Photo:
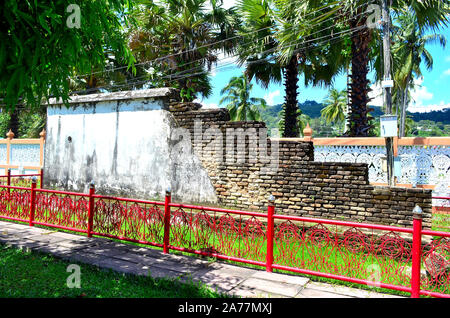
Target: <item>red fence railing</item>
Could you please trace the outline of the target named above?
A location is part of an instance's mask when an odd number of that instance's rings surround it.
[[[0,185],[0,218],[25,222],[31,226],[35,224],[85,233],[89,236],[95,235],[161,247],[165,253],[175,250],[265,267],[267,271],[280,270],[323,277],[410,293],[413,298],[422,295],[437,297],[450,297],[450,233],[422,230],[422,221],[419,213],[415,214],[412,228],[310,218],[275,214],[275,205],[270,200],[266,213],[254,212],[172,203],[170,193],[166,194],[165,202],[158,202],[98,195],[92,185],[88,194],[41,189],[34,182],[30,187]]]
[[[40,187],[42,187],[43,183],[43,170],[41,170],[41,172],[37,174],[11,174],[11,169],[8,169],[6,175],[0,175],[0,185],[31,187],[33,177],[36,177],[39,182]]]
[[[433,196],[433,212],[432,216],[433,228],[440,230],[446,231],[450,231],[450,197],[444,196]]]

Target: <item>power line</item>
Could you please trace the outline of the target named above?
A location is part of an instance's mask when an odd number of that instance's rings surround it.
[[[202,74],[209,73],[207,71],[203,71],[195,73],[190,73],[186,75],[181,74],[184,73],[189,72],[199,68],[200,67],[193,68],[172,74],[164,76],[159,79],[169,78],[168,82],[173,82],[184,78]],[[121,87],[137,85],[144,84],[150,82],[147,79],[142,81],[134,81],[123,84],[113,85],[94,88],[88,90],[82,91],[85,92],[95,90],[117,87]],[[299,48],[298,51],[303,51],[313,46],[328,42],[328,43],[332,43],[333,39],[328,41],[328,39],[321,42],[312,44],[303,48]],[[266,61],[265,58],[254,61],[247,62],[250,64],[256,63],[260,63]],[[234,64],[233,62],[229,62],[217,68],[218,69]],[[351,33],[358,31],[362,27],[358,27],[350,31],[347,30],[346,32]],[[344,39],[342,38],[334,39],[334,42],[339,41]]]
[[[195,73],[190,73],[185,75],[182,73],[190,72],[200,68],[201,67],[196,67],[171,74],[158,78],[161,79],[170,78],[166,82],[171,82],[179,80],[184,78],[204,74],[209,72],[207,71],[203,71]],[[86,90],[80,92],[96,91],[100,89],[115,88],[129,86],[144,84],[148,83],[149,81],[147,78],[146,80],[138,81],[137,80],[133,81],[123,84],[114,85],[99,87]],[[309,48],[315,46],[325,43],[330,43],[343,40],[345,38],[339,37],[340,38],[322,40],[321,42],[317,43],[312,43],[311,45],[299,48],[295,50],[299,52],[304,51]],[[360,26],[352,29],[339,32],[339,34],[344,35],[350,34],[360,30],[367,27],[365,26]],[[268,60],[264,58],[258,60],[247,62],[249,64],[260,63]],[[228,62],[215,69],[220,69],[234,64],[234,62]],[[297,44],[289,44],[295,41],[293,41],[288,43],[287,47],[292,46]],[[331,35],[320,37],[323,38],[331,36],[335,37],[336,34]],[[283,46],[278,48],[284,48]],[[313,41],[311,40],[306,42]]]
[[[241,35],[237,35],[232,37],[217,41],[207,44],[195,48],[182,51],[177,53],[169,54],[165,56],[159,57],[149,61],[134,64],[134,66],[139,66],[149,64],[167,59],[176,56],[208,47],[233,39],[238,38],[242,38],[246,35],[257,33],[264,29],[274,28],[274,26],[269,26],[267,27],[261,28],[254,31],[245,33]],[[122,66],[114,68],[75,76],[73,79],[78,79],[87,76],[104,73],[113,72],[117,70],[128,68],[128,66]],[[309,13],[307,16],[314,14],[332,6],[331,4],[330,6],[326,6],[317,11]],[[285,31],[299,26],[297,25],[293,25],[283,30]],[[317,31],[312,34],[316,34],[332,27],[330,27]],[[335,18],[331,17],[321,22],[322,23]],[[356,16],[359,16],[369,11],[365,11]],[[368,4],[362,4],[357,7],[358,8],[362,6]],[[256,39],[259,40],[265,36]],[[188,65],[194,62],[191,62],[186,65]],[[254,41],[255,39],[251,39]],[[342,14],[339,15],[342,16]]]
[[[135,78],[131,81],[124,84],[114,85],[106,85],[80,91],[75,91],[71,93],[74,94],[83,92],[84,93],[92,91],[97,91],[101,89],[106,89],[110,88],[117,87],[133,86],[143,84],[150,82],[152,80],[146,79],[142,81],[138,81],[138,79],[147,77],[142,75],[141,77]],[[192,74],[188,74],[187,76],[180,76],[180,75],[200,69],[203,69],[203,66],[198,66],[186,70],[182,70],[177,72],[160,77],[159,79],[165,79],[169,78],[168,82],[172,82],[191,76],[208,73],[207,71],[203,71]],[[352,33],[365,27],[362,26],[332,34],[313,39],[309,39],[308,41],[303,41],[302,45],[303,44],[315,41],[319,39],[323,39],[329,37],[334,37],[337,35],[344,35]],[[272,52],[275,50],[290,47],[299,44],[293,42],[296,42],[300,40],[295,40],[290,42],[283,46],[279,46],[262,52],[258,52],[258,54],[262,54]],[[307,46],[305,49],[330,41],[329,39],[324,40],[324,41]],[[263,58],[255,61],[246,62],[249,64],[257,63],[266,61],[267,59]],[[222,67],[234,64],[234,62],[229,62],[219,67],[215,68],[215,70],[222,68]],[[302,48],[298,48],[294,51],[302,51]],[[238,56],[235,55],[231,57]]]
[[[184,75],[182,73],[191,72],[201,67],[197,67],[171,74],[158,78],[161,79],[169,79],[165,82],[173,82],[184,78],[198,75],[208,73],[207,71],[203,71],[195,73],[191,73]],[[82,92],[96,91],[100,89],[109,89],[115,87],[121,87],[137,85],[149,83],[149,79],[144,79],[146,80],[138,81],[136,80],[123,84],[104,86],[81,91]],[[299,52],[307,49],[311,47],[319,45],[325,43],[330,43],[338,41],[343,40],[343,38],[338,38],[336,39],[330,39],[332,40],[327,39],[322,41],[318,43],[314,43],[308,46],[303,47],[298,49]],[[263,58],[258,60],[248,62],[248,64],[261,63],[267,60]],[[234,62],[228,62],[215,69],[220,69],[234,64]],[[362,27],[358,27],[353,30],[347,30],[346,32],[349,34],[354,32],[360,29]]]

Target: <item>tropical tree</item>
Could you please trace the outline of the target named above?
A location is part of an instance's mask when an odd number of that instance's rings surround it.
[[[244,75],[237,77],[232,77],[229,82],[221,91],[221,95],[226,94],[220,101],[221,104],[228,102],[226,106],[230,113],[231,120],[236,121],[240,121],[261,120],[260,108],[265,109],[267,105],[265,100],[261,98],[250,97],[253,84],[249,82],[247,77]]]
[[[71,0],[41,1],[26,1],[4,0],[0,13],[0,85],[0,98],[3,104],[2,109],[9,112],[20,102],[26,108],[39,107],[43,98],[56,97],[61,97],[64,102],[68,101],[70,88],[68,78],[76,72],[80,74],[90,73],[93,68],[104,68],[106,52],[112,52],[116,56],[122,56],[127,63],[127,67],[131,67],[134,60],[123,36],[124,25],[128,25],[129,20],[126,13],[130,6],[130,2],[126,0],[96,1],[81,1],[76,8]],[[77,11],[80,16],[80,23],[77,25]]]
[[[304,114],[300,108],[297,108],[296,121],[297,119],[296,125],[297,129],[296,134],[297,136],[302,137],[303,135],[303,131],[311,120],[311,119],[308,115]],[[279,112],[280,118],[277,125],[279,131],[284,131],[285,127],[285,108],[283,104],[282,110]]]
[[[340,91],[334,88],[332,88],[329,92],[328,96],[326,98],[322,103],[326,105],[321,111],[321,116],[326,119],[327,123],[333,122],[340,126],[345,122],[347,109],[347,90],[342,90]]]
[[[270,6],[271,0],[241,0],[237,2],[238,12],[242,18],[243,22],[239,33],[242,39],[237,47],[237,51],[238,57],[237,61],[239,66],[245,66],[244,73],[250,83],[254,78],[256,83],[266,89],[267,89],[270,83],[282,83],[283,79],[283,67],[276,59],[277,53],[276,49],[277,43],[275,38],[276,30],[276,21],[275,16]]]
[[[293,137],[300,136],[297,117],[302,113],[298,111],[298,87],[299,75],[303,73],[305,80],[305,85],[329,85],[340,64],[339,60],[341,55],[335,54],[333,63],[329,63],[319,51],[327,49],[336,52],[335,47],[328,46],[310,47],[306,48],[306,43],[310,42],[315,29],[318,35],[317,28],[323,27],[324,23],[319,23],[329,16],[314,13],[318,6],[304,6],[295,1],[287,0],[241,0],[238,4],[239,11],[243,17],[244,22],[243,31],[247,39],[245,44],[238,51],[241,65],[245,64],[246,69],[245,73],[251,79],[256,78],[257,83],[266,88],[272,82],[279,83],[283,81],[285,89],[285,101],[283,105],[283,137]]]
[[[431,72],[433,65],[433,58],[430,52],[426,48],[426,44],[439,43],[444,49],[446,45],[446,39],[443,35],[434,33],[430,34],[426,34],[428,28],[419,28],[417,18],[411,11],[403,10],[394,21],[394,29],[393,34],[394,43],[392,47],[392,55],[394,62],[393,76],[395,84],[394,89],[394,101],[397,105],[400,114],[399,137],[405,137],[406,111],[410,98],[410,90],[414,85],[414,79],[422,77],[421,64],[424,63],[427,70]]]
[[[305,86],[332,86],[334,76],[343,70],[345,58],[343,51],[343,42],[333,41],[331,34],[341,32],[343,26],[336,23],[333,18],[336,10],[322,11],[330,6],[330,2],[306,1],[299,5],[297,1],[287,0],[276,0],[277,19],[280,25],[276,36],[277,40],[278,60],[281,65],[285,65],[285,85],[286,89],[285,102],[286,119],[285,123],[295,129],[300,130],[294,125],[295,115],[298,109],[297,94],[299,75],[303,76]],[[290,136],[296,136],[295,132]],[[288,131],[286,135],[292,132]]]
[[[198,93],[205,97],[211,95],[212,89],[208,75],[213,65],[217,63],[219,54],[230,54],[234,51],[235,41],[234,36],[239,25],[239,20],[233,8],[225,9],[221,8],[222,2],[211,0],[162,0],[157,4],[152,1],[144,1],[144,5],[137,7],[132,13],[138,22],[138,27],[130,32],[130,46],[135,53],[139,62],[143,64],[144,70],[147,75],[141,82],[155,86],[169,86],[179,88],[182,96],[187,101],[192,101]]]
[[[368,108],[368,104],[370,100],[368,94],[370,90],[368,77],[371,45],[376,39],[374,35],[375,29],[367,28],[369,13],[367,13],[369,6],[373,3],[365,1],[352,1],[348,0],[343,2],[341,11],[343,21],[353,33],[350,39],[350,59],[349,68],[350,72],[348,76],[349,80],[349,102],[350,104],[348,118],[348,125],[346,135],[351,136],[369,136],[370,129],[374,127],[370,124],[372,119],[369,114],[372,109]]]
[[[368,77],[371,48],[376,34],[376,29],[368,27],[369,19],[375,15],[376,7],[372,6],[372,11],[369,10],[369,6],[380,3],[374,3],[360,0],[356,1],[352,0],[341,1],[341,10],[344,14],[350,30],[355,30],[355,35],[351,37],[351,61],[350,104],[349,127],[348,136],[367,136],[371,128],[369,115],[370,110],[367,106],[369,102],[368,94],[370,90]],[[419,0],[391,0],[390,7],[393,13],[405,10],[405,8],[416,16],[418,27],[422,28],[424,27],[435,29],[442,25],[447,25],[450,18],[450,1],[446,0],[429,0],[425,1]]]

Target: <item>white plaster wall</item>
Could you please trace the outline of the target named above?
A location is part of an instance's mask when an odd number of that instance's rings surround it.
[[[183,140],[179,143],[171,142],[171,136],[176,128],[176,124],[170,112],[166,111],[162,100],[154,99],[136,99],[132,100],[111,100],[80,104],[70,108],[49,105],[47,113],[47,132],[44,167],[46,186],[80,192],[88,192],[88,183],[93,179],[98,193],[152,199],[162,198],[167,188],[171,188],[174,199],[186,202],[217,202],[214,188],[206,171],[197,157],[190,151],[180,151],[180,149],[190,149],[190,140]]]

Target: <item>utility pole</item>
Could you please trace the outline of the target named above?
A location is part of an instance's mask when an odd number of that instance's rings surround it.
[[[389,13],[388,0],[382,0],[383,41],[383,49],[384,71],[384,81],[391,81],[391,65],[390,42],[390,17]],[[385,142],[387,154],[387,177],[389,186],[395,186],[394,173],[394,160],[393,141],[393,137],[385,137]],[[391,89],[389,85],[382,85],[384,90],[384,103],[386,107],[386,114],[391,116],[392,110],[392,102]]]

